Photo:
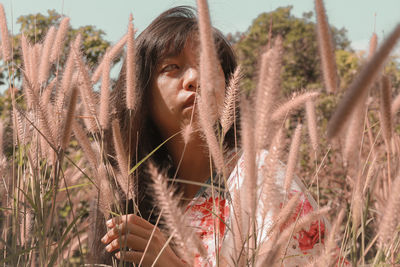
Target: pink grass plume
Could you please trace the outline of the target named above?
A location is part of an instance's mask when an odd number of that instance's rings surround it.
[[[285,175],[285,182],[284,187],[287,194],[289,193],[291,187],[295,169],[297,165],[298,161],[298,157],[301,141],[302,125],[300,124],[296,127],[290,148],[288,160],[287,167]]]
[[[326,88],[329,93],[335,93],[337,90],[337,84],[338,80],[335,56],[335,49],[333,44],[331,32],[328,21],[325,11],[324,7],[323,0],[315,0],[315,6],[317,21],[317,29],[318,45],[320,53],[321,58],[322,68],[323,75]]]
[[[69,23],[70,19],[68,17],[64,17],[61,21],[57,32],[54,40],[54,44],[50,55],[50,62],[54,63],[62,52],[64,42],[66,38],[67,32],[69,27]]]
[[[130,16],[128,29],[127,44],[126,68],[126,101],[127,107],[129,110],[133,110],[135,106],[136,99],[135,88],[135,72],[136,74],[135,65],[135,45],[134,40],[135,36],[134,28],[132,22],[133,19],[132,14]]]
[[[0,27],[2,46],[2,56],[4,61],[10,61],[12,57],[11,52],[12,54],[11,47],[11,43],[8,30],[6,17],[4,9],[3,4],[0,3]]]
[[[110,90],[110,76],[109,78],[112,61],[108,53],[107,55],[107,52],[104,59],[101,85],[100,100],[99,121],[99,122],[102,129],[104,130],[108,129],[109,125],[109,119],[110,115],[109,112]]]
[[[48,79],[50,68],[50,63],[49,59],[51,50],[53,46],[54,38],[55,38],[56,30],[54,26],[52,26],[48,31],[45,38],[43,45],[43,48],[40,62],[39,73],[39,84],[44,84]]]

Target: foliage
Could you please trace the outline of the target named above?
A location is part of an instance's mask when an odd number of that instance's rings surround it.
[[[16,68],[16,70],[13,74],[17,80],[21,80],[21,74],[19,66],[21,66],[22,60],[22,55],[20,43],[22,32],[31,44],[42,42],[48,30],[52,26],[58,26],[62,18],[62,16],[54,10],[47,10],[47,16],[40,13],[26,15],[18,17],[17,22],[20,26],[19,33],[13,36],[13,64]],[[82,35],[82,50],[86,60],[87,64],[91,67],[95,66],[104,54],[110,43],[104,39],[105,31],[96,28],[95,26],[88,25],[77,28],[70,27],[65,41],[64,52],[59,60],[59,66],[63,66],[66,59],[66,52],[69,48],[69,43],[76,37],[77,33]],[[8,80],[8,75],[3,72],[0,75],[0,85],[5,84]],[[0,69],[4,71],[7,69],[3,64]]]
[[[259,56],[261,52],[271,45],[270,40],[275,38],[278,34],[284,38],[284,47],[285,51],[283,61],[282,85],[284,94],[288,95],[293,92],[305,88],[305,86],[320,87],[320,65],[316,40],[315,23],[311,21],[313,15],[312,12],[303,14],[303,18],[298,18],[291,14],[292,6],[278,8],[272,12],[260,14],[253,22],[247,31],[241,34],[231,35],[231,41],[234,45],[240,62],[243,68],[244,77],[243,82],[243,89],[248,90],[255,87],[254,79],[257,77],[257,69]],[[332,30],[337,49],[349,50],[350,43],[347,38],[345,29],[337,29],[332,26]]]

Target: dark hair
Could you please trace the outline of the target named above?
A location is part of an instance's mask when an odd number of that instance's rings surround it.
[[[130,144],[128,148],[131,155],[135,155],[132,159],[132,166],[147,155],[163,141],[157,130],[156,123],[151,120],[147,104],[153,80],[155,76],[157,66],[164,55],[178,55],[183,49],[187,40],[191,38],[196,40],[198,35],[198,22],[193,8],[185,6],[180,6],[168,10],[159,15],[137,38],[135,42],[136,60],[136,105],[133,113],[129,115],[129,111],[125,108],[125,67],[123,67],[113,92],[113,99],[115,111],[115,116],[119,119],[122,130],[122,137]],[[214,37],[219,58],[225,77],[227,84],[237,65],[233,49],[220,31],[214,28]],[[147,189],[149,180],[145,172],[145,168],[140,167],[135,176],[137,179],[137,201],[141,215],[147,218],[152,209],[152,198]],[[171,159],[166,148],[160,148],[151,158],[154,165],[161,169],[170,173],[174,172]],[[226,146],[231,148],[235,145],[228,137]]]

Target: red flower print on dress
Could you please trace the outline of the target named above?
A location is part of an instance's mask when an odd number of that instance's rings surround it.
[[[293,235],[293,239],[297,240],[300,248],[302,252],[306,254],[308,250],[314,249],[314,245],[320,242],[324,245],[325,228],[325,224],[321,221],[317,220],[317,221],[312,222],[308,230],[303,229]],[[298,217],[302,217],[314,210],[309,201],[304,195],[304,193],[300,193],[300,200],[293,214],[289,220],[280,228],[281,232],[286,228],[294,223],[298,220]],[[295,194],[299,192],[294,190],[289,194],[289,199]]]

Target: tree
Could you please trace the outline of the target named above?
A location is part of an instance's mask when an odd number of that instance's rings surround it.
[[[259,55],[263,52],[260,47],[266,48],[270,41],[280,34],[284,39],[284,47],[285,51],[283,61],[282,84],[284,94],[289,94],[294,91],[300,90],[307,86],[310,87],[318,87],[322,86],[320,82],[320,67],[316,37],[315,23],[311,21],[313,14],[312,12],[304,13],[302,18],[294,17],[291,13],[292,6],[277,9],[269,13],[263,13],[258,16],[246,32],[241,35],[237,33],[234,35],[230,35],[230,41],[234,43],[235,49],[238,55],[239,62],[242,66],[244,75],[243,86],[245,90],[250,90],[255,87],[254,79],[256,78]],[[343,50],[350,50],[350,43],[347,38],[345,29],[337,29],[332,27],[333,36],[336,44],[336,48]]]
[[[62,16],[54,10],[47,10],[48,15],[46,16],[40,13],[21,16],[17,19],[17,23],[20,24],[20,28],[19,33],[13,36],[13,66],[16,66],[15,77],[19,81],[21,77],[21,73],[19,68],[22,64],[22,55],[20,42],[22,32],[31,44],[42,42],[48,30],[52,26],[58,26],[62,18]],[[76,29],[70,26],[64,48],[66,53],[61,53],[60,66],[63,66],[67,55],[66,50],[68,50],[70,41],[74,39],[79,32],[82,36],[82,46],[81,48],[89,66],[94,66],[104,54],[106,50],[110,45],[109,41],[104,40],[104,31],[97,29],[93,26],[83,26]],[[3,71],[0,76],[0,85],[5,83],[10,78],[3,72],[7,69],[3,64],[0,68]]]

